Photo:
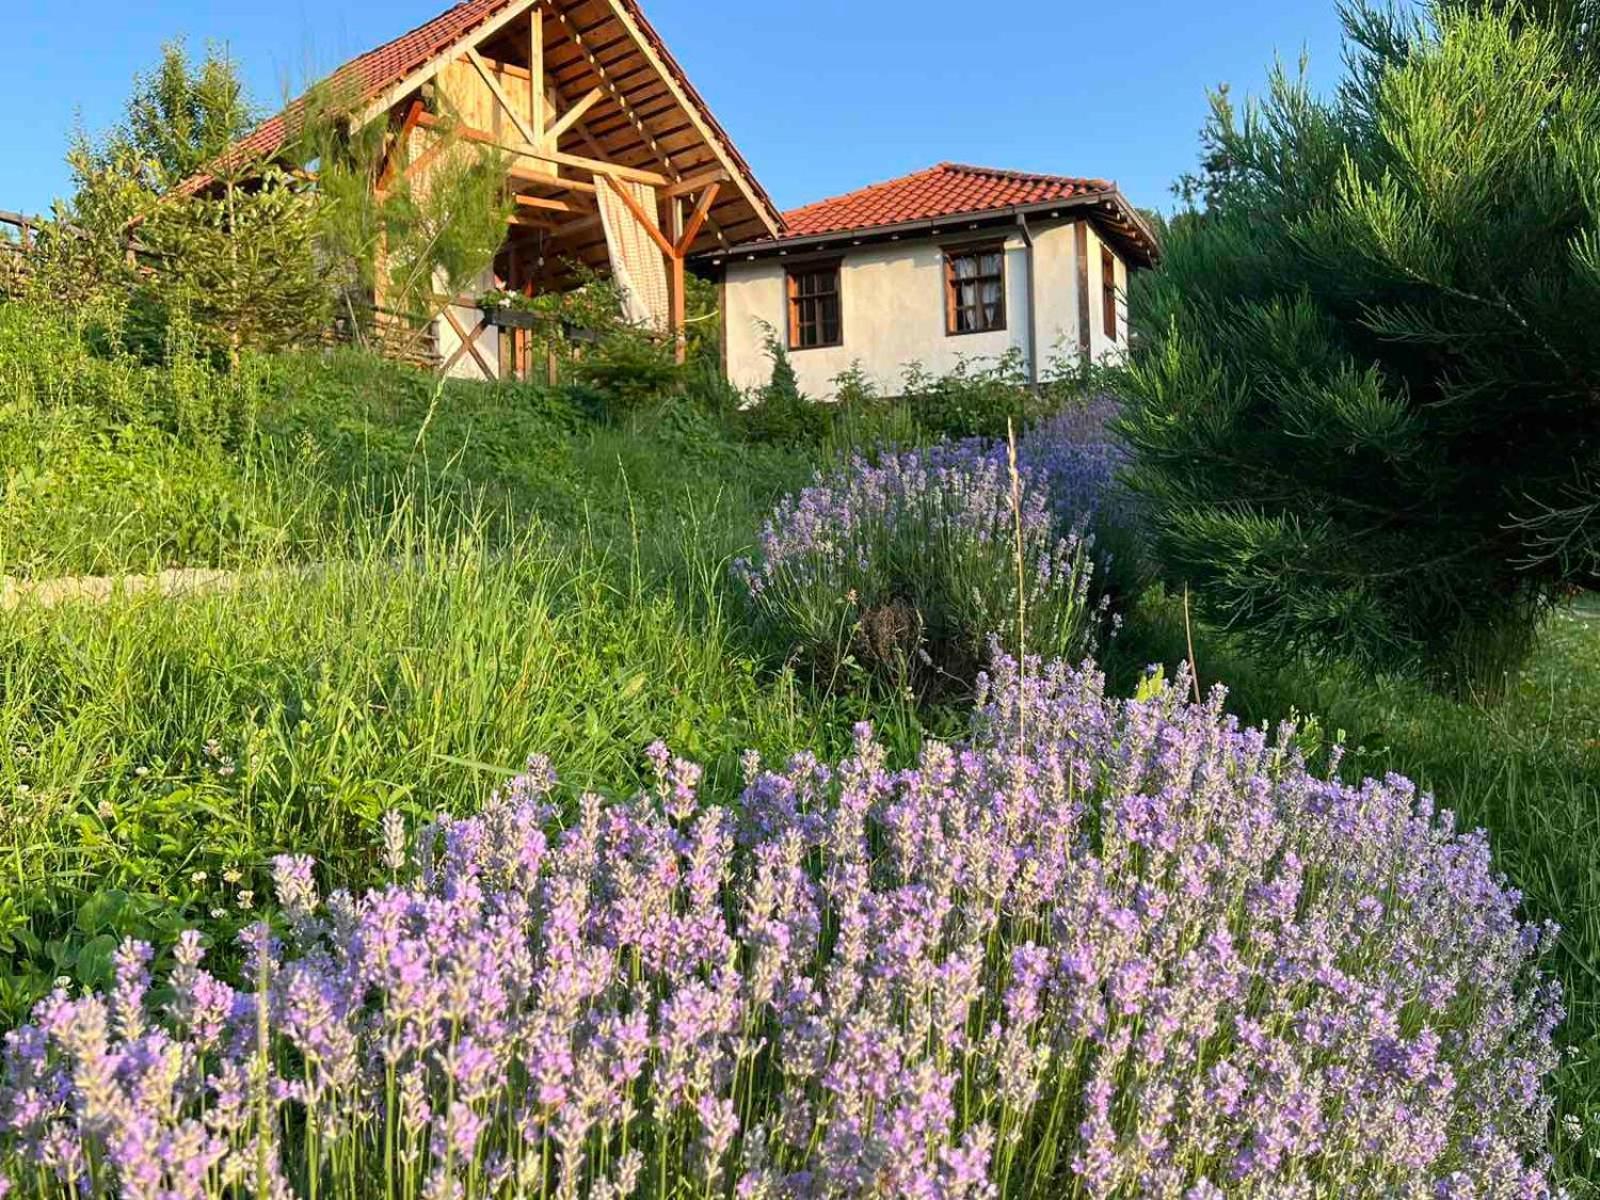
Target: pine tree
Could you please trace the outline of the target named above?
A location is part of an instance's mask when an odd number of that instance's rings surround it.
[[[1324,101],[1280,68],[1263,101],[1238,110],[1218,96],[1205,143],[1215,171],[1194,189],[1210,201],[1205,211],[1172,224],[1162,266],[1135,289],[1139,339],[1123,430],[1135,453],[1130,479],[1146,498],[1156,547],[1171,579],[1192,584],[1205,612],[1271,654],[1354,660],[1372,669],[1416,669],[1451,690],[1493,692],[1531,645],[1541,615],[1567,588],[1600,584],[1595,548],[1600,524],[1600,192],[1600,66],[1588,49],[1588,4],[1431,4],[1413,17],[1361,7],[1344,11],[1349,68],[1338,94]]]

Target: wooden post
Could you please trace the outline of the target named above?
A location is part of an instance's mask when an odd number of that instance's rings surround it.
[[[536,135],[535,149],[544,150],[546,143],[546,113],[543,5],[535,4],[530,13],[530,123]]]
[[[669,258],[671,272],[670,325],[674,338],[676,362],[680,365],[686,362],[686,278],[685,267],[684,222],[681,199],[671,196],[668,200],[669,237],[674,248]]]

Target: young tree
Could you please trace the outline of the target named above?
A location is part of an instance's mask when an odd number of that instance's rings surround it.
[[[212,47],[198,63],[192,62],[181,40],[164,44],[160,64],[150,73],[137,75],[121,121],[96,138],[80,128],[74,135],[66,155],[74,184],[72,199],[57,204],[53,219],[42,226],[37,261],[38,287],[57,303],[82,304],[94,298],[122,301],[138,284],[136,231],[173,187],[216,159],[254,126],[260,115],[248,100],[234,64],[222,50]]]
[[[1493,691],[1530,646],[1542,611],[1568,587],[1596,585],[1594,484],[1600,473],[1600,69],[1583,40],[1590,26],[1567,5],[1431,3],[1415,17],[1361,7],[1345,10],[1350,69],[1334,99],[1314,98],[1304,81],[1276,71],[1266,100],[1237,112],[1219,96],[1208,133],[1207,210],[1172,227],[1161,267],[1135,290],[1140,333],[1123,430],[1135,453],[1130,479],[1146,498],[1156,546],[1171,577],[1194,584],[1203,610],[1270,653],[1353,659],[1373,669],[1416,668],[1450,689]]]

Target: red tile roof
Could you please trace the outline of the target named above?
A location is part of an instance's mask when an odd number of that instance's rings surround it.
[[[785,237],[801,237],[858,230],[1060,200],[1091,193],[1115,191],[1115,185],[1105,180],[1043,175],[944,162],[926,170],[784,212]]]
[[[358,104],[366,103],[422,65],[516,0],[463,0],[450,9],[410,31],[344,64],[330,77],[341,100],[348,99]],[[285,114],[299,109],[300,101],[294,101],[285,112],[267,119],[234,147],[230,154],[251,156],[271,155],[284,144],[286,132]],[[185,182],[182,191],[198,190],[209,182],[209,176],[201,175]]]

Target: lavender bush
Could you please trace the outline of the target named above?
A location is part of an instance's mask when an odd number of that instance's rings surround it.
[[[1348,787],[1310,775],[1288,745],[1223,717],[1220,694],[1203,707],[1153,680],[1134,701],[1108,701],[1094,673],[1000,659],[965,745],[927,745],[914,769],[892,773],[867,727],[836,769],[802,753],[779,772],[753,763],[737,810],[700,804],[697,768],[654,747],[655,790],[622,804],[584,796],[564,829],[552,771],[540,760],[473,819],[440,822],[419,834],[415,881],[318,904],[309,860],[279,860],[282,941],[263,925],[247,933],[250,962],[242,987],[211,975],[198,937],[185,937],[164,990],[151,990],[148,947],[125,944],[110,995],[54,995],[6,1039],[0,1085],[0,1173],[19,1193],[55,1197],[710,1197],[1095,1197],[1544,1197],[1555,990],[1536,970],[1551,931],[1523,924],[1479,834],[1462,835],[1401,777]],[[386,822],[390,862],[406,859],[404,831]]]
[[[997,629],[1007,648],[1077,658],[1092,651],[1101,613],[1092,597],[1092,541],[1081,513],[1064,517],[1053,504],[1051,483],[1044,468],[1022,460],[1014,476],[1005,443],[969,439],[915,450],[884,449],[873,461],[859,456],[778,505],[759,535],[756,556],[734,565],[762,618],[827,674],[850,657],[889,672],[897,682],[951,679],[970,684],[988,637]]]

